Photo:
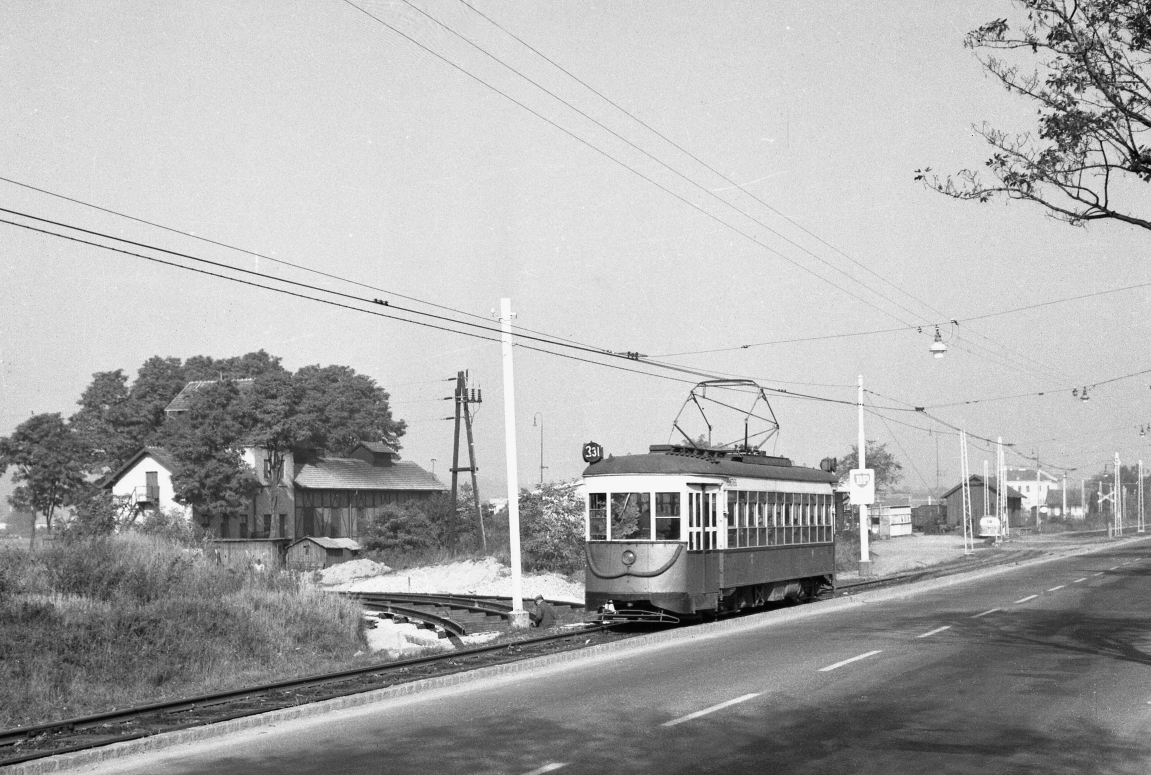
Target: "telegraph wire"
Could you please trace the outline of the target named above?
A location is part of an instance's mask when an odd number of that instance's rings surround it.
[[[754,236],[740,229],[663,185],[631,166],[545,116],[464,68],[349,0],[343,0],[346,4],[477,82],[566,134],[585,146],[627,170],[704,215],[786,261],[796,267],[885,315],[907,324],[889,310],[867,300],[829,279],[820,275],[803,264],[770,246]],[[724,204],[733,207],[727,200],[717,197]],[[705,187],[701,187],[707,193],[712,194]],[[677,174],[675,170],[663,165]],[[869,288],[874,294],[881,295]]]
[[[479,10],[465,0],[459,1],[489,23],[614,108],[715,175],[780,217],[908,298],[937,314],[943,314],[928,303],[918,298],[783,213],[630,112]],[[681,177],[702,189],[702,186],[624,138],[563,99],[492,55],[485,50],[406,0],[401,0],[407,5],[501,64],[554,98],[587,118]],[[915,313],[801,246],[739,209],[725,199],[716,197],[751,220],[872,292],[899,307],[914,317],[925,317]],[[1014,350],[973,329],[973,333],[1005,351],[1032,362],[1051,374],[1056,372],[1038,360]],[[1010,362],[1004,361],[996,365],[1015,368]],[[959,348],[974,355],[969,349]]]
[[[887,422],[887,418],[880,414],[872,412],[873,416],[877,416],[883,423],[889,435],[899,448],[923,484],[926,489],[930,492],[932,488],[919,470],[915,464],[914,459],[906,450],[899,439],[891,429]],[[870,404],[870,397],[868,401]]]

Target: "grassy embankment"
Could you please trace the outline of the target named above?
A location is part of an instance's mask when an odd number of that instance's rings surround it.
[[[243,572],[214,565],[195,550],[157,538],[130,534],[105,539],[53,545],[33,552],[9,547],[0,548],[0,729],[243,686],[350,666],[365,644],[359,607],[311,588],[295,574]]]

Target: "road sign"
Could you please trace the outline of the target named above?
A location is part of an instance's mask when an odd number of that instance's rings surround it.
[[[875,500],[875,478],[873,469],[851,469],[847,481],[850,500],[851,505],[872,505]]]

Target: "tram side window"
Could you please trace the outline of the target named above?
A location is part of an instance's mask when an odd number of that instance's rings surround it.
[[[667,493],[657,493],[655,495],[655,520],[656,540],[680,540],[681,531],[680,522],[680,493],[675,492]]]
[[[588,497],[589,501],[589,540],[607,540],[607,495],[603,493],[590,493]]]
[[[610,518],[611,522],[611,540],[635,539],[640,540],[652,540],[652,513],[649,493],[612,493],[611,498]]]
[[[727,494],[727,529],[728,533],[727,540],[727,548],[737,548],[738,544],[738,497],[740,493],[735,490],[729,490]]]

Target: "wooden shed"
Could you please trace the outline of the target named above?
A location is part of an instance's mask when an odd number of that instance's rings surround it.
[[[286,561],[287,567],[294,570],[309,571],[318,570],[353,559],[360,553],[361,547],[357,542],[349,538],[331,538],[308,536],[294,542],[287,548]]]

